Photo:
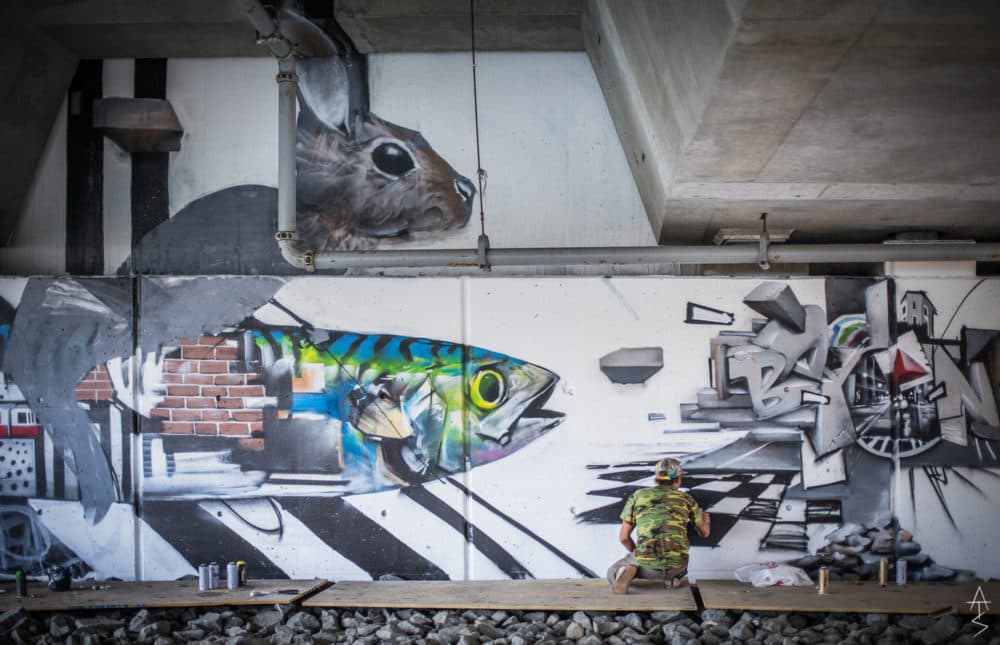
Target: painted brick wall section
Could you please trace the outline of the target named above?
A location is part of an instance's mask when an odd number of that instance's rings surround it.
[[[163,379],[166,397],[151,412],[151,417],[162,419],[164,432],[178,434],[219,435],[248,437],[261,434],[263,430],[263,405],[274,405],[274,399],[265,398],[265,389],[259,373],[240,372],[239,349],[237,340],[208,336],[195,339],[179,339],[179,358],[165,359],[163,363]],[[77,400],[106,400],[112,398],[111,382],[104,366],[98,366],[77,385]]]
[[[104,401],[111,400],[113,396],[113,391],[111,381],[105,366],[102,365],[95,368],[90,372],[81,380],[76,389],[76,399],[80,401]]]

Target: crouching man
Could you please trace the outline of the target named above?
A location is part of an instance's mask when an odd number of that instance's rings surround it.
[[[637,490],[627,500],[620,516],[622,522],[619,539],[628,552],[626,556],[612,564],[606,574],[615,594],[626,594],[633,578],[662,580],[670,587],[675,588],[687,584],[688,555],[690,546],[687,533],[687,525],[690,520],[700,537],[708,537],[710,530],[710,515],[701,509],[690,494],[680,490],[682,472],[680,461],[666,457],[657,463],[655,471],[656,486]],[[633,530],[637,533],[636,541],[631,538]]]

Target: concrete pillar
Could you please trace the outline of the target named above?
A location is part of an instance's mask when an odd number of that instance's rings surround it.
[[[682,0],[667,2],[660,0],[589,0],[583,22],[585,45],[631,168],[654,234],[660,240],[671,183],[684,150],[695,134],[709,96],[718,77],[731,39],[737,28],[744,0],[707,1],[699,0]]]

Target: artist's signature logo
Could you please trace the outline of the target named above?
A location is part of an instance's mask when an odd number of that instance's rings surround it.
[[[972,601],[967,601],[966,604],[969,604],[971,610],[977,612],[977,616],[973,619],[972,624],[982,628],[972,637],[975,638],[982,634],[989,626],[978,621],[989,609],[991,602],[986,600],[984,593],[979,585]]]

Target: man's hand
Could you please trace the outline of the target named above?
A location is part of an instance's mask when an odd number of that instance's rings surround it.
[[[710,530],[710,516],[708,512],[703,510],[701,513],[701,520],[699,524],[695,527],[698,534],[702,537],[708,537]]]
[[[635,545],[631,537],[631,534],[635,526],[627,522],[623,521],[620,529],[619,538],[620,542],[626,549],[630,553],[634,551]]]

